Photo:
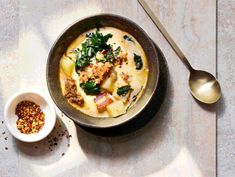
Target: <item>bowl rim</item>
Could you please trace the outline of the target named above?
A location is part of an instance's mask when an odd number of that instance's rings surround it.
[[[109,13],[98,13],[98,14],[86,16],[79,19],[73,22],[64,29],[58,36],[53,43],[53,44],[50,49],[47,59],[46,68],[46,78],[47,88],[52,99],[55,104],[60,111],[70,119],[76,123],[82,126],[90,128],[104,129],[109,128],[116,127],[120,125],[124,124],[132,120],[137,118],[140,112],[144,111],[147,106],[151,101],[152,100],[155,93],[156,92],[159,81],[159,73],[160,75],[159,68],[158,53],[152,40],[149,36],[137,23],[130,19],[126,17],[124,17],[120,15]],[[49,77],[49,61],[56,45],[64,34],[71,28],[81,21],[88,20],[86,19],[97,17],[99,16],[101,17],[104,16],[108,16],[121,19],[127,21],[137,27],[140,32],[144,34],[149,41],[150,46],[151,44],[152,49],[156,55],[156,61],[157,65],[156,72],[157,72],[154,85],[154,88],[149,98],[139,111],[137,111],[135,115],[131,116],[130,118],[111,125],[104,125],[88,124],[75,119],[69,116],[66,112],[67,111],[62,110],[56,100],[53,96],[52,91],[50,88],[49,80],[48,75]],[[82,111],[76,110],[80,112]],[[90,115],[85,114],[88,116]]]
[[[51,100],[50,100],[41,92],[33,90],[22,90],[24,91],[19,91],[12,95],[7,101],[4,107],[4,116],[5,126],[6,126],[8,130],[11,134],[13,136],[17,139],[24,142],[37,142],[43,139],[49,135],[53,129],[55,125],[56,121],[56,113],[54,105]],[[12,131],[12,127],[10,124],[8,118],[9,120],[8,114],[10,105],[12,104],[14,100],[18,98],[20,96],[25,94],[34,94],[41,97],[46,103],[51,111],[53,119],[51,118],[50,117],[51,121],[53,121],[51,125],[48,129],[44,135],[39,138],[29,139],[24,139],[19,133],[19,136],[15,134],[13,130]],[[35,137],[37,137],[36,135]]]

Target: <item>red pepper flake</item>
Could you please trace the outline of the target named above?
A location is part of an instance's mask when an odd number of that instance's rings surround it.
[[[6,140],[9,138],[7,137],[3,138]]]
[[[70,144],[68,144],[67,147],[70,147]]]
[[[15,113],[18,117],[18,119],[16,123],[17,124],[17,128],[21,133],[28,134],[37,133],[41,130],[44,125],[45,121],[45,115],[41,110],[40,106],[33,102],[29,101],[21,101],[16,107]]]
[[[5,147],[5,150],[8,150],[8,147]]]
[[[4,124],[4,121],[2,121],[2,124]]]
[[[62,156],[66,155],[64,154],[66,153],[62,153]]]
[[[6,131],[2,132],[3,136],[6,132],[4,132]]]

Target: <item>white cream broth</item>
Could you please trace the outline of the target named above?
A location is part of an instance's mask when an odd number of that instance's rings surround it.
[[[126,73],[129,75],[128,84],[133,90],[128,94],[130,99],[126,99],[121,97],[115,97],[116,93],[116,89],[112,92],[109,93],[114,102],[119,100],[123,101],[126,110],[129,106],[133,106],[141,96],[145,88],[148,79],[148,75],[149,71],[148,68],[148,64],[146,56],[142,48],[135,38],[131,35],[121,30],[111,27],[99,28],[99,31],[104,35],[110,33],[114,36],[108,40],[107,44],[111,44],[115,50],[119,45],[123,54],[127,53],[127,61],[122,63],[122,67],[118,66],[114,66],[113,70],[115,70],[117,74],[117,80],[114,84],[114,88],[120,87],[126,85],[126,83],[122,77],[122,73]],[[59,74],[62,92],[64,96],[65,90],[65,82],[68,77],[72,77],[76,82],[77,88],[77,92],[81,94],[84,99],[84,106],[79,106],[70,102],[69,103],[77,109],[82,112],[90,116],[97,117],[97,118],[102,117],[114,117],[106,110],[102,112],[98,112],[94,99],[97,95],[87,95],[80,86],[79,76],[75,70],[75,66],[70,76],[66,75],[62,68],[60,66],[60,74]],[[95,32],[96,30],[95,28],[84,33],[79,36],[71,43],[67,49],[66,54],[70,56],[74,61],[76,60],[73,54],[71,54],[71,51],[77,48],[81,49],[81,45],[86,39],[86,34],[91,32]],[[134,53],[141,56],[143,65],[141,69],[139,70],[136,69],[136,64],[134,60]],[[123,38],[124,35],[127,35],[134,40],[132,41],[128,41]],[[137,95],[137,100],[133,102],[132,97]],[[64,55],[61,59],[62,59],[66,56]]]

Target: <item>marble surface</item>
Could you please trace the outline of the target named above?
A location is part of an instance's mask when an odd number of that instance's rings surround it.
[[[223,96],[217,106],[217,161],[218,173],[217,173],[219,177],[235,177],[235,121],[234,117],[235,111],[235,93],[233,90],[235,87],[235,78],[234,80],[235,72],[235,51],[235,20],[234,22],[235,14],[235,0],[226,0],[228,1],[219,0],[218,3],[218,50],[217,73],[218,77],[221,83],[222,88],[223,92]]]
[[[217,106],[205,106],[197,103],[190,95],[187,88],[187,81],[188,73],[173,51],[137,2],[133,0],[123,1],[106,0],[100,1],[91,0],[87,1],[46,0],[40,1],[32,1],[28,0],[16,1],[1,0],[0,4],[2,8],[0,12],[0,85],[0,119],[3,120],[3,107],[9,97],[18,90],[30,88],[39,90],[47,94],[45,75],[45,64],[48,52],[56,37],[72,22],[83,17],[94,14],[104,12],[116,13],[127,17],[138,23],[160,47],[167,59],[170,73],[169,87],[166,99],[156,117],[142,129],[130,135],[113,138],[106,138],[92,135],[81,129],[57,110],[58,118],[56,128],[48,138],[38,143],[29,144],[20,142],[11,137],[3,124],[0,122],[0,177],[54,176],[69,177],[77,176],[92,177],[153,177],[182,176],[205,177],[216,176],[216,140],[216,110],[217,112],[217,174],[221,177],[233,177],[235,173],[235,158],[234,129],[235,123],[233,119],[234,107],[234,94],[231,90],[235,86],[233,78],[235,65],[233,52],[234,48],[234,19],[235,6],[233,0],[224,1],[218,0],[218,54],[216,66],[215,46],[216,42],[215,32],[215,0],[206,1],[166,0],[148,1],[170,33],[196,68],[204,69],[218,75],[223,91],[223,97]],[[67,131],[72,137],[63,136],[57,141],[57,145],[50,146],[51,142],[55,143],[53,138]]]

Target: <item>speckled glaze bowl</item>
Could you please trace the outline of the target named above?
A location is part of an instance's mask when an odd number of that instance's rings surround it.
[[[108,128],[117,126],[125,123],[133,119],[137,118],[140,112],[145,111],[146,106],[148,105],[154,94],[156,90],[158,83],[159,73],[159,69],[158,54],[155,48],[153,43],[146,33],[137,24],[126,18],[119,16],[111,14],[102,14],[83,19],[76,22],[66,29],[61,35],[55,42],[50,51],[48,58],[46,72],[47,83],[50,94],[55,103],[62,112],[78,124],[84,126],[92,128]],[[71,42],[75,39],[81,34],[93,28],[98,28],[100,27],[114,27],[120,29],[129,33],[138,41],[144,50],[148,60],[149,70],[149,75],[147,84],[143,94],[136,104],[129,109],[127,113],[123,115],[116,118],[98,118],[92,117],[81,112],[70,105],[64,97],[61,90],[60,86],[59,75],[59,63],[60,59],[67,48]]]

